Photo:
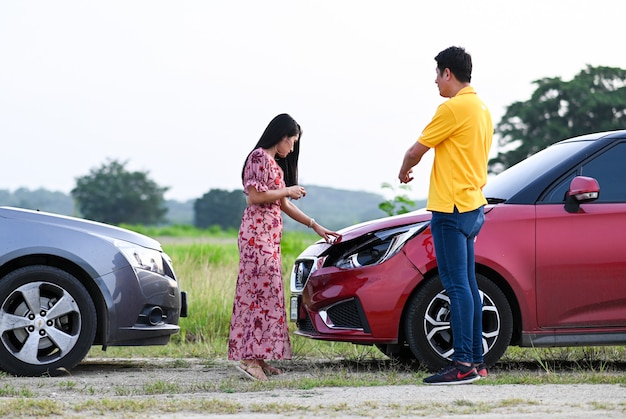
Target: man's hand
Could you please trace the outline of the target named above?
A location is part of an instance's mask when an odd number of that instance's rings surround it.
[[[429,148],[425,146],[418,142],[417,142],[409,148],[406,152],[404,156],[401,168],[398,177],[401,183],[408,183],[413,180],[412,173],[413,167],[419,163],[422,157],[429,149]]]
[[[412,168],[407,171],[405,171],[401,170],[398,177],[401,183],[408,183],[414,179],[411,175],[412,175],[413,170]]]

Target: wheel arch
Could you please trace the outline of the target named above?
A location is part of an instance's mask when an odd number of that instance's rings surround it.
[[[408,295],[404,302],[402,309],[401,317],[398,326],[398,344],[403,345],[407,343],[405,332],[405,325],[408,307],[410,302],[413,298],[426,283],[434,276],[438,274],[438,270],[436,267],[423,275],[422,280],[418,282]]]
[[[84,286],[91,298],[95,306],[97,323],[96,332],[93,344],[98,344],[102,342],[108,326],[107,321],[107,308],[101,291],[91,275],[75,262],[59,256],[46,254],[32,254],[16,258],[0,266],[0,279],[14,270],[28,266],[43,265],[60,269],[72,275]]]
[[[484,265],[476,264],[476,272],[482,275],[495,284],[504,294],[509,304],[509,305],[513,319],[513,327],[510,345],[519,345],[521,337],[522,325],[521,310],[516,296],[513,290],[506,280],[498,273],[492,269]]]

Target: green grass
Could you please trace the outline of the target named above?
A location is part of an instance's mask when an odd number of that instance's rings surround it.
[[[19,399],[10,399],[0,403],[0,417],[48,417],[53,415],[60,417],[66,412],[62,402],[45,399],[37,399],[21,398]]]

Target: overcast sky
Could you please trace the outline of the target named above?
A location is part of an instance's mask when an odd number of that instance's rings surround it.
[[[435,83],[435,54],[451,45],[463,46],[472,54],[474,65],[472,84],[490,108],[496,124],[510,103],[528,100],[534,88],[533,81],[547,76],[569,80],[587,65],[626,68],[623,25],[624,1],[508,0],[425,2],[416,0],[218,1],[132,1],[33,1],[1,0],[0,5],[0,139],[3,149],[0,170],[0,189],[42,188],[69,193],[78,178],[112,159],[127,161],[127,170],[144,171],[161,186],[170,188],[164,197],[178,200],[197,199],[211,189],[239,190],[242,163],[273,116],[287,111],[303,126],[300,161],[300,184],[383,193],[382,182],[398,185],[397,174],[404,152],[415,141],[441,101]],[[426,196],[432,151],[417,170],[411,195],[418,199]]]

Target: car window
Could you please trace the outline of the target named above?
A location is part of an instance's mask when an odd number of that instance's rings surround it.
[[[533,155],[511,167],[488,181],[483,191],[486,198],[508,199],[518,192],[524,187],[536,179],[563,160],[564,156],[569,156],[574,154],[581,149],[588,146],[590,142],[584,141],[576,141],[572,142],[564,142],[555,144]]]
[[[545,194],[540,203],[561,203],[563,202],[570,183],[574,176],[579,175],[595,178],[598,182],[600,187],[600,197],[593,203],[609,203],[626,202],[626,165],[623,164],[626,159],[626,143],[618,143],[601,154],[593,157],[591,160],[585,162],[579,167],[577,172],[573,171],[569,173]]]

